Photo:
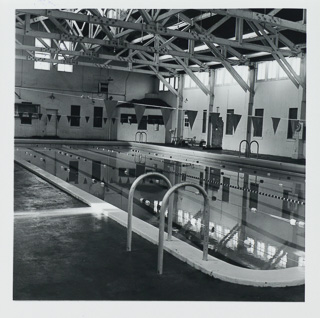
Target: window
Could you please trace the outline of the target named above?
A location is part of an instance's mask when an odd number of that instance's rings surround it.
[[[24,116],[20,117],[20,123],[22,124],[26,124],[31,125],[32,123],[32,116],[27,115],[27,116],[22,115]]]
[[[179,79],[177,76],[175,79],[175,83],[174,87],[177,91],[179,87]]]
[[[216,84],[218,85],[222,85],[224,81],[224,69],[220,68],[222,69],[217,69],[216,72]]]
[[[94,114],[93,127],[99,128],[97,127],[102,127],[103,107],[94,107]]]
[[[234,113],[234,109],[228,109],[227,112],[226,129],[226,135],[233,135],[233,116],[232,116]]]
[[[203,113],[202,129],[202,133],[206,133],[207,117],[207,110],[204,110]]]
[[[34,69],[45,70],[50,70],[50,62],[36,61],[34,63]],[[51,40],[49,39],[41,39],[41,42],[39,39],[35,39],[35,46],[38,47],[42,48],[46,48],[46,44],[49,47],[51,47]],[[45,59],[49,59],[51,58],[51,54],[49,52],[35,51],[35,56],[36,58]]]
[[[265,251],[265,243],[258,241],[257,242],[257,256],[263,259],[265,256],[264,257]]]
[[[264,109],[255,109],[255,115],[253,127],[254,128],[253,135],[255,137],[262,137],[263,125],[263,121]]]
[[[260,63],[258,63],[258,69],[257,76],[257,80],[265,80],[266,76],[266,63],[264,62]]]
[[[164,91],[164,85],[162,81],[160,79],[159,81],[159,91]]]
[[[184,118],[184,127],[189,127],[189,120],[187,115],[185,115]]]
[[[72,105],[71,108],[71,115],[70,126],[80,126],[80,106],[76,105]]]
[[[250,183],[250,190],[249,204],[249,208],[257,208],[258,206],[258,198],[259,184],[257,183]]]
[[[268,244],[267,253],[267,258],[270,260],[275,255],[276,251],[276,247],[269,245]]]
[[[276,79],[277,77],[277,73],[279,65],[277,62],[278,61],[271,61],[269,62],[268,63],[268,73],[267,78],[270,79]]]
[[[224,177],[223,178],[222,196],[222,201],[225,202],[229,202],[229,192],[230,178]]]
[[[170,77],[168,80],[170,85],[174,88],[175,86],[175,77]]]
[[[184,77],[184,87],[186,88],[190,88],[191,86],[191,79],[189,75],[185,74]]]
[[[58,71],[67,72],[73,72],[73,65],[63,64],[57,64],[57,69]],[[63,50],[72,51],[72,42],[68,41],[60,41],[59,44],[60,49]],[[58,60],[64,60],[70,56],[66,54],[63,55],[61,54],[58,54]]]
[[[294,134],[296,127],[297,118],[298,112],[298,108],[289,108],[289,117],[288,124],[287,139],[293,139]]]
[[[148,117],[147,116],[143,116],[138,126],[138,130],[147,130]]]

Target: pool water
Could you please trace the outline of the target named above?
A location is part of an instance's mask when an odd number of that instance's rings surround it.
[[[61,145],[48,145],[26,144],[16,145],[15,152],[16,156],[27,161],[101,199],[127,212],[129,190],[136,177],[148,172],[161,172],[174,184],[185,181],[196,183],[204,187],[210,197],[210,226],[209,253],[236,265],[254,269],[279,269],[305,265],[305,181],[304,176],[253,168],[249,169],[238,165],[232,167],[214,163],[207,166],[201,163],[201,158],[190,163],[184,162],[179,157],[166,159],[156,153],[125,147]],[[174,235],[201,249],[203,234],[203,198],[192,186],[177,191],[174,196]],[[155,226],[159,225],[159,212],[162,199],[167,190],[165,182],[154,177],[145,179],[135,190],[133,215]]]

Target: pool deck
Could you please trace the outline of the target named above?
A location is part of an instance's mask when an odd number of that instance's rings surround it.
[[[210,256],[208,257],[208,261],[203,261],[201,251],[176,238],[171,241],[166,241],[166,234],[164,248],[166,251],[185,263],[215,279],[234,284],[262,287],[282,287],[303,285],[305,280],[305,271],[303,267],[290,268],[272,271],[264,270],[254,270],[242,268],[232,265]],[[53,184],[60,189],[89,205],[95,215],[106,217],[118,223],[123,226],[124,232],[127,222],[127,213],[81,190],[29,163],[20,159],[16,159],[17,162],[40,177]],[[158,241],[158,229],[151,225],[134,217],[133,220],[133,232],[137,234],[146,240],[156,245]],[[163,271],[170,270],[169,266],[165,265]],[[154,261],[154,269],[156,272],[156,258]],[[133,240],[133,249],[135,243]],[[20,216],[16,215],[15,219]]]

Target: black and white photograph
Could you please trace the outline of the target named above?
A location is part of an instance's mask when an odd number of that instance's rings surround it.
[[[4,202],[9,202],[4,238],[8,243],[5,270],[6,299],[9,304],[2,317],[148,317],[209,315],[255,317],[314,316],[306,306],[314,299],[316,291],[310,289],[319,274],[311,271],[317,248],[316,221],[310,214],[317,214],[316,206],[308,200],[317,192],[317,131],[310,128],[320,117],[315,86],[319,72],[316,42],[318,22],[313,20],[320,7],[307,2],[208,2],[146,2],[56,1],[19,2],[12,4],[5,20],[9,31],[2,44],[10,42],[8,60],[12,65],[1,74],[9,83],[3,92],[10,97],[1,107],[10,109],[3,119],[11,127],[1,132],[7,151],[3,152],[6,174],[3,178]]]

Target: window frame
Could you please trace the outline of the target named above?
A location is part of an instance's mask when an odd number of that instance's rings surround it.
[[[81,111],[81,106],[79,105],[71,105],[70,114],[70,127],[80,127],[80,121],[81,115],[80,117]],[[73,115],[73,111],[71,111],[76,109],[79,109],[79,115]],[[75,108],[76,107],[78,108]]]

